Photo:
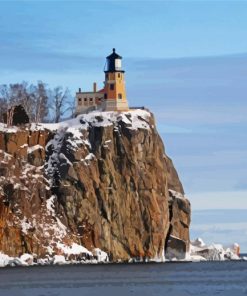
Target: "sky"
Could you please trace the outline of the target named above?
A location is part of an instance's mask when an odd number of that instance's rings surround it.
[[[104,78],[103,71],[106,57],[114,46],[123,59],[128,99],[131,106],[147,106],[155,115],[157,126],[164,142],[167,154],[173,159],[186,193],[192,204],[192,236],[198,235],[200,229],[205,232],[205,217],[210,217],[219,210],[229,216],[229,223],[238,230],[240,241],[242,228],[246,227],[247,217],[239,227],[237,209],[247,210],[247,72],[247,1],[190,1],[186,0],[176,1],[38,1],[4,1],[0,0],[0,84],[25,81],[34,82],[42,80],[52,86],[60,85],[70,88],[72,94],[80,87],[84,90],[92,90],[92,84],[95,80],[100,87]],[[209,242],[217,232],[216,228],[209,230],[207,235]],[[222,215],[216,215],[220,225]],[[247,252],[247,240],[242,243]],[[207,215],[201,215],[203,210]],[[225,228],[230,229],[228,223]]]

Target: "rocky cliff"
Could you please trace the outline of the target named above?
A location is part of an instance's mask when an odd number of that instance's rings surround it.
[[[76,243],[90,250],[97,248],[105,251],[113,261],[135,258],[163,259],[165,250],[172,250],[178,246],[175,240],[182,242],[182,249],[187,250],[189,243],[190,203],[183,195],[183,189],[171,160],[166,156],[162,141],[156,129],[153,115],[142,109],[123,113],[111,112],[96,112],[79,116],[75,119],[58,124],[42,124],[8,128],[4,124],[0,125],[0,251],[11,256],[17,256],[24,253],[34,253],[41,257],[47,254],[62,254],[66,247]]]

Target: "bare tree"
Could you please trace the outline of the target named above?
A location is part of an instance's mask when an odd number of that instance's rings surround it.
[[[7,85],[0,85],[0,121],[4,121],[4,116],[6,113],[6,117],[9,117],[8,116],[8,110],[10,106],[10,100],[11,96],[10,89]],[[5,120],[8,121],[8,118]]]
[[[34,120],[36,123],[41,122],[43,122],[48,115],[48,91],[45,84],[41,81],[38,81],[37,86],[35,86],[35,90],[33,92],[33,97],[35,105],[34,112]]]
[[[61,121],[62,117],[69,112],[70,112],[71,108],[70,95],[69,89],[67,87],[64,91],[63,88],[60,86],[58,86],[53,89],[50,94],[50,105],[49,105],[52,110],[52,116],[53,122],[57,123],[57,122]]]
[[[54,122],[58,122],[65,118],[73,116],[74,108],[74,100],[71,100],[71,96],[68,88],[64,89],[60,86],[56,87],[52,90],[48,88],[46,84],[41,81],[38,81],[37,84],[30,84],[26,82],[18,83],[7,85],[0,85],[0,120],[3,120],[3,115],[10,116],[11,112],[7,112],[12,106],[21,105],[23,106],[31,122],[42,122],[45,120],[53,121]]]
[[[10,84],[9,89],[10,87],[10,104],[11,106],[21,104],[24,108],[31,121],[35,120],[34,119],[34,109],[35,105],[33,93],[34,89],[34,85],[30,85],[26,82],[21,82],[23,83]]]

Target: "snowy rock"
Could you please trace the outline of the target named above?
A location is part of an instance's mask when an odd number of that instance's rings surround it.
[[[208,246],[202,241],[203,240],[199,238],[191,242],[190,248],[190,252],[188,258],[203,257],[205,260],[210,261],[216,261],[235,260],[239,260],[240,258],[235,252],[233,249],[229,248],[224,248],[223,245],[219,244],[212,244]]]
[[[175,259],[180,260],[185,259],[186,253],[186,243],[182,240],[178,238],[171,235],[167,243],[166,253],[165,255],[166,259],[170,260],[174,260]]]
[[[107,253],[98,248],[94,248],[92,252],[95,258],[98,262],[107,262],[109,261],[109,257],[108,257]]]
[[[69,246],[59,242],[57,243],[57,247],[61,253],[62,252],[69,260],[81,261],[82,260],[90,260],[93,258],[93,254],[89,250],[82,246],[76,243],[71,243],[73,244]]]
[[[185,254],[189,251],[189,231],[191,211],[190,207],[190,203],[188,199],[180,192],[173,190],[169,189],[169,197],[168,201],[170,214],[169,217],[170,221],[169,232],[168,230],[169,235],[166,240],[165,255],[168,260],[172,260],[174,258],[181,260],[185,258]],[[177,187],[180,184],[176,184]]]
[[[231,248],[231,249],[238,257],[240,254],[240,247],[238,243],[234,243],[232,247]]]
[[[55,255],[53,259],[53,264],[57,265],[61,265],[69,263],[67,261],[66,263],[65,257],[62,255]]]
[[[16,258],[18,257],[14,258],[10,260],[9,259],[8,265],[12,267],[17,266],[29,266],[27,265],[29,264],[24,261],[20,260],[20,258]]]
[[[25,264],[29,265],[33,265],[33,255],[25,253],[26,254],[21,255],[20,259],[21,263],[22,261],[25,266]]]
[[[4,254],[0,252],[0,267],[4,267],[8,265],[9,264],[9,260],[10,261],[14,258],[9,257],[9,256]]]
[[[50,265],[51,263],[52,262],[53,262],[52,258],[40,258],[38,259],[37,260],[37,264],[40,265]]]

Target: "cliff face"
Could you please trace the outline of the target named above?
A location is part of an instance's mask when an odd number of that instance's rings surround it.
[[[99,248],[107,252],[112,260],[127,260],[133,257],[162,258],[165,248],[171,248],[171,238],[179,238],[187,249],[189,242],[190,203],[183,195],[183,189],[171,160],[165,154],[163,144],[156,130],[153,116],[147,111],[137,110],[120,114],[112,112],[96,113],[80,116],[75,119],[59,124],[30,126],[29,127],[8,129],[2,125],[0,129],[0,251],[13,256],[26,252],[35,253],[40,257],[48,253],[62,253],[61,244],[70,245],[75,242],[89,249]]]

